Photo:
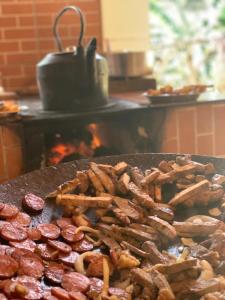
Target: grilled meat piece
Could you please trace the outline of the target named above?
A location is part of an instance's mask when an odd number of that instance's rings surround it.
[[[219,227],[220,223],[220,221],[216,222],[204,222],[200,223],[182,222],[173,222],[173,226],[179,236],[188,237],[203,236],[207,236],[215,231]]]
[[[142,231],[127,227],[120,227],[116,225],[112,225],[112,230],[117,233],[124,234],[125,234],[136,239],[141,242],[148,241],[151,239],[151,235],[146,232]]]
[[[156,269],[161,273],[166,274],[172,274],[184,271],[194,267],[197,265],[197,259],[188,259],[190,260],[185,260],[183,261],[170,264],[164,265],[158,265]]]
[[[112,210],[115,215],[120,221],[123,224],[128,225],[130,224],[130,220],[128,216],[119,208],[113,208]]]
[[[156,243],[154,243],[150,241],[145,241],[147,242],[143,243],[142,248],[145,252],[149,254],[149,260],[154,264],[165,264],[169,262],[169,261],[168,257],[164,256],[157,248],[155,244]]]
[[[141,183],[143,187],[144,186],[148,185],[155,181],[156,178],[160,175],[160,171],[159,170],[155,170],[151,172],[144,177]]]
[[[177,206],[179,204],[187,205],[189,206],[193,206],[194,202],[198,198],[199,194],[205,191],[209,188],[209,184],[208,180],[204,180],[200,182],[195,184],[192,186],[182,191],[177,194],[169,201],[169,205],[173,206]]]
[[[115,188],[114,184],[112,180],[107,173],[106,173],[100,169],[96,163],[92,162],[91,161],[90,166],[91,170],[94,172],[101,182],[105,189],[107,191],[112,195],[116,194],[115,193]]]
[[[130,205],[129,200],[123,198],[117,197],[113,197],[113,202],[117,205],[120,210],[122,210],[125,215],[134,220],[139,220],[140,218],[141,217],[139,212],[134,208]]]
[[[173,170],[173,169],[169,163],[167,161],[163,160],[159,163],[158,167],[162,172],[167,173]]]
[[[140,204],[141,205],[145,206],[149,208],[151,208],[155,205],[153,200],[148,194],[143,191],[137,186],[132,182],[131,181],[128,185],[130,191],[135,198]]]
[[[174,213],[173,211],[168,205],[157,203],[154,208],[151,208],[150,211],[150,215],[153,215],[158,217],[166,221],[172,221],[174,218]]]
[[[118,181],[118,187],[119,191],[123,194],[127,194],[129,190],[129,185],[128,187],[130,180],[130,176],[126,173],[124,173],[120,178]]]
[[[132,167],[130,170],[131,179],[140,189],[142,185],[141,183],[144,178],[144,175],[142,171],[137,167]]]
[[[152,278],[153,282],[157,287],[159,290],[158,295],[158,299],[164,299],[171,300],[175,300],[175,296],[165,276],[156,270],[155,271],[154,269],[150,271],[150,274]]]
[[[82,195],[66,194],[61,194],[57,196],[57,202],[63,205],[74,206],[97,207],[107,207],[111,204],[112,200],[112,197],[110,196],[104,196],[94,197]]]
[[[90,168],[87,172],[89,178],[92,184],[96,190],[97,192],[102,193],[100,192],[105,192],[105,190],[101,182],[94,172],[93,172]]]
[[[135,282],[139,284],[144,287],[149,287],[154,289],[154,284],[150,274],[144,271],[143,269],[139,268],[134,268],[131,272],[131,279]]]
[[[125,162],[121,162],[117,163],[114,167],[115,171],[117,175],[121,175],[124,171],[125,172],[128,167],[128,164]]]
[[[163,220],[155,216],[148,216],[146,220],[147,224],[148,224],[165,236],[169,238],[170,240],[174,240],[176,237],[177,236],[175,228],[166,221]]]

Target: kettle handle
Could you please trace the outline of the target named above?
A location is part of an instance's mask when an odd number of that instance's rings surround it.
[[[66,6],[59,12],[54,21],[53,28],[53,34],[55,38],[57,46],[60,52],[64,51],[63,50],[63,49],[60,36],[59,35],[59,31],[58,33],[57,27],[59,20],[63,14],[67,11],[71,10],[75,12],[79,15],[80,19],[80,32],[78,42],[78,47],[82,46],[82,42],[84,33],[84,27],[85,27],[83,14],[79,8],[75,6]]]

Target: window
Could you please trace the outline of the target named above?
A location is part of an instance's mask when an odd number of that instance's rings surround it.
[[[225,0],[149,0],[149,13],[152,56],[152,62],[154,66],[154,72],[159,84],[171,84],[175,85],[192,84],[214,84],[215,80],[220,81],[219,76],[225,73],[225,46],[223,50],[225,43],[225,36],[222,38],[225,28]],[[216,78],[215,77],[215,68],[217,69]],[[217,67],[220,67],[220,75]],[[223,76],[223,82],[225,81],[224,74]]]

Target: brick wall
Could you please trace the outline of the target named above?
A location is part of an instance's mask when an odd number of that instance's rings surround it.
[[[176,108],[172,109],[168,112],[167,119],[165,123],[165,128],[161,152],[190,153],[204,155],[212,155],[225,157],[225,103],[211,105],[213,104]]]
[[[36,83],[35,74],[35,65],[45,54],[56,50],[52,34],[52,26],[55,14],[66,5],[76,5],[81,8],[85,16],[86,22],[85,43],[91,37],[96,36],[101,45],[100,0],[0,0],[0,73],[2,73],[3,84],[6,89],[16,91],[25,89],[30,86],[32,86]],[[68,13],[61,19],[60,30],[63,40],[65,46],[70,46],[75,44],[79,29],[78,17]]]

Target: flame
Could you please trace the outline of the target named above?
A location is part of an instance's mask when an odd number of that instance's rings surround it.
[[[99,132],[99,128],[97,124],[93,123],[92,123],[88,125],[88,128],[91,133],[92,133],[92,138],[93,136],[92,140],[91,147],[93,149],[95,149],[101,146],[102,144],[101,138]]]
[[[63,158],[67,156],[72,154],[73,153],[77,152],[77,147],[71,144],[65,144],[62,143],[58,144],[51,149],[52,157],[49,158],[50,163],[54,165],[58,164],[59,162],[63,160]]]
[[[66,157],[73,154],[79,154],[83,157],[85,158],[94,156],[94,150],[103,145],[102,138],[101,140],[100,133],[100,126],[94,123],[92,123],[87,126],[88,131],[89,131],[92,135],[91,145],[88,145],[83,141],[80,142],[79,145],[75,145],[71,143],[65,143],[61,142],[51,148],[50,152],[49,163],[50,165],[54,165],[58,164]]]

